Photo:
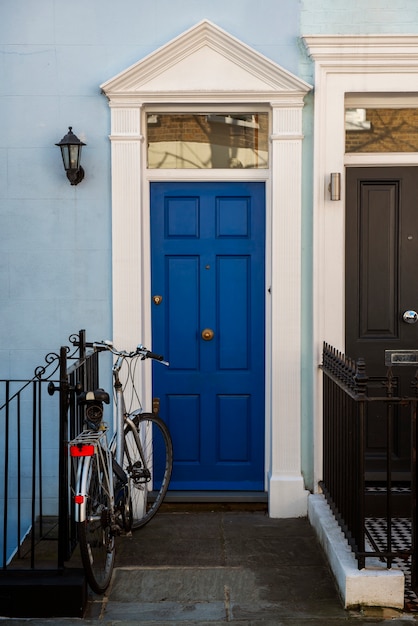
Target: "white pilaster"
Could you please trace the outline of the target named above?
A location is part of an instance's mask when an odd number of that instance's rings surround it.
[[[129,108],[112,107],[111,133],[112,173],[112,239],[113,261],[113,340],[120,349],[133,349],[141,340],[142,319],[140,306],[141,302],[141,187],[140,183],[141,161],[141,125],[140,106]]]
[[[272,517],[290,517],[306,515],[308,493],[305,489],[301,473],[300,412],[301,362],[301,182],[302,160],[302,100],[290,105],[286,103],[272,103],[272,270],[271,318],[272,325],[271,403],[272,409],[271,432],[271,468],[269,474],[269,512]]]

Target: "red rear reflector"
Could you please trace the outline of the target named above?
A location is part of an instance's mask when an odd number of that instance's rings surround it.
[[[81,444],[77,445],[72,445],[70,448],[70,455],[73,457],[77,457],[90,456],[94,455],[94,445],[84,444]]]
[[[78,495],[74,496],[74,502],[77,504],[82,504],[84,501],[84,496],[82,495]]]

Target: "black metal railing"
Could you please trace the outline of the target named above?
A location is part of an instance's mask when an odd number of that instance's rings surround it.
[[[43,542],[48,541],[48,561],[54,561],[58,569],[62,569],[78,542],[70,509],[71,503],[70,493],[72,479],[66,447],[68,441],[82,430],[82,418],[76,403],[76,387],[97,388],[99,379],[98,353],[86,348],[85,331],[81,331],[69,337],[71,347],[63,346],[58,353],[49,353],[45,358],[45,365],[38,367],[32,380],[0,380],[0,501],[3,507],[3,513],[0,521],[1,565],[3,570],[20,568],[35,569],[45,551],[39,549]],[[60,393],[52,399],[54,392]]]
[[[415,524],[416,492],[416,424],[417,390],[416,379],[411,383],[415,394],[407,397],[398,397],[395,377],[390,366],[383,379],[369,378],[366,372],[366,365],[363,359],[353,360],[326,343],[323,347],[323,479],[320,484],[324,494],[358,561],[359,570],[365,566],[368,558],[377,557],[391,567],[395,558],[412,559],[412,586],[416,586]],[[409,421],[409,431],[411,435],[411,451],[407,469],[409,497],[407,507],[407,514],[411,523],[410,545],[399,550],[394,549],[392,524],[397,506],[398,488],[394,479],[394,415],[401,410]],[[381,451],[381,472],[379,476],[379,488],[384,500],[379,517],[383,518],[384,537],[383,544],[377,545],[367,528],[368,504],[367,495],[373,481],[368,480],[366,471],[367,421],[377,406],[385,449]]]

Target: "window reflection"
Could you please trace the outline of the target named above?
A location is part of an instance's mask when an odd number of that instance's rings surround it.
[[[345,111],[346,143],[346,152],[418,152],[418,108],[379,108],[351,109]]]
[[[218,114],[147,114],[148,168],[170,169],[261,168],[268,168],[268,114]]]

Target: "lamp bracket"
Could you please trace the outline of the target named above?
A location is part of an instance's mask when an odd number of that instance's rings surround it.
[[[70,169],[66,172],[68,180],[70,181],[71,185],[76,185],[80,183],[84,178],[84,174],[85,174],[83,169],[81,166],[77,169]]]

